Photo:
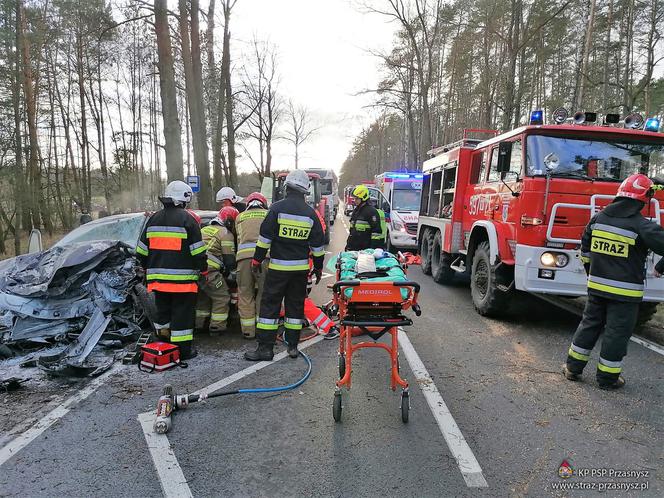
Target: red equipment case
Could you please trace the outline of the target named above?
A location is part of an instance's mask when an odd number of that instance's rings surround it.
[[[156,371],[160,372],[178,366],[183,366],[180,360],[180,351],[178,346],[173,344],[157,341],[145,345],[141,347],[141,358],[139,364],[139,369],[151,372]]]

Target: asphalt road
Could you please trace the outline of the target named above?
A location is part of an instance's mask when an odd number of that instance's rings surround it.
[[[592,496],[605,486],[602,496],[664,496],[664,356],[632,342],[624,371],[629,384],[619,393],[598,390],[590,367],[583,383],[567,383],[559,373],[577,317],[534,298],[524,297],[511,315],[500,321],[482,318],[474,312],[466,284],[443,288],[412,266],[408,275],[422,285],[420,300],[424,313],[405,331],[414,349],[402,364],[402,373],[411,384],[410,423],[401,423],[398,393],[388,390],[388,358],[381,350],[361,351],[353,368],[353,388],[345,397],[342,423],[332,421],[332,402],[337,370],[336,341],[321,341],[306,348],[315,366],[310,380],[293,392],[277,395],[247,395],[207,400],[175,415],[173,430],[166,436],[153,436],[149,430],[152,411],[165,381],[173,384],[178,392],[192,392],[242,371],[250,365],[240,354],[254,346],[233,333],[221,338],[199,337],[200,356],[186,368],[154,375],[119,366],[73,401],[76,390],[55,394],[49,405],[30,406],[32,418],[49,417],[30,430],[24,416],[0,436],[0,496],[222,496],[570,496]],[[228,387],[252,387],[291,383],[306,370],[305,361],[286,358],[242,378]],[[340,214],[329,251],[341,249],[345,235]],[[578,474],[564,481],[557,474],[564,459]],[[12,395],[18,413],[24,413],[31,396]],[[328,300],[331,293],[321,284],[312,294],[319,303]],[[431,378],[412,370],[413,351]],[[615,471],[641,471],[637,477],[617,478]],[[475,464],[481,473],[469,480],[467,470]],[[586,488],[566,491],[556,488],[562,484]],[[637,486],[627,492],[617,487]]]

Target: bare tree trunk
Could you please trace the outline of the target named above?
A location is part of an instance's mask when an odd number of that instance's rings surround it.
[[[595,19],[596,0],[590,0],[589,12],[584,47],[582,57],[579,92],[577,98],[577,105],[582,108],[584,108],[585,89],[588,79],[588,68],[590,52],[592,47],[592,38]]]
[[[222,73],[221,76],[224,80],[226,115],[227,145],[227,155],[228,181],[231,187],[237,188],[237,172],[236,161],[235,138],[235,128],[233,114],[233,99],[230,68],[230,34],[229,27],[231,12],[232,8],[237,0],[224,0],[224,17],[225,21],[223,47]]]
[[[14,196],[16,204],[17,219],[15,223],[14,240],[14,248],[16,256],[21,253],[20,226],[22,222],[24,228],[27,227],[30,219],[29,212],[29,208],[26,202],[29,198],[25,185],[23,166],[23,148],[21,128],[21,110],[20,106],[21,88],[21,67],[22,39],[20,35],[21,31],[20,27],[22,14],[21,9],[21,0],[17,0],[16,17],[16,34],[15,43],[16,47],[14,65],[14,70],[12,76],[12,100],[14,116],[15,169],[14,188]]]
[[[181,134],[181,129],[178,114],[172,50],[169,29],[166,0],[154,0],[155,22],[155,30],[157,41],[158,63],[161,97],[167,171],[168,182],[183,178],[183,168]]]
[[[203,100],[203,87],[200,36],[199,13],[199,0],[191,0],[191,12],[190,37],[187,32],[187,15],[186,0],[180,0],[180,27],[182,42],[182,52],[186,76],[187,100],[189,102],[194,158],[197,173],[200,177],[200,191],[198,195],[199,207],[204,208],[213,208],[214,204],[210,179],[210,169],[208,156],[207,133],[205,108]]]
[[[30,47],[26,34],[26,21],[23,0],[17,0],[17,25],[18,29],[17,36],[21,47],[22,63],[22,80],[29,137],[28,177],[31,182],[29,193],[29,208],[31,219],[31,224],[28,228],[41,226],[39,216],[39,200],[41,196],[41,174],[39,162],[39,155],[38,136],[36,120],[36,100],[31,62]]]

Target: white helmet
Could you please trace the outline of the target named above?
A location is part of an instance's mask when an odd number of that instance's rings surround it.
[[[310,187],[310,182],[308,174],[303,170],[294,170],[289,172],[285,180],[284,185],[304,194],[308,194]]]
[[[193,193],[191,187],[183,181],[177,180],[168,184],[165,190],[163,199],[170,199],[176,206],[181,204],[185,205],[192,201]]]
[[[241,201],[241,197],[237,196],[233,188],[227,186],[221,188],[216,195],[216,202],[222,202],[225,200],[230,200],[234,204]]]

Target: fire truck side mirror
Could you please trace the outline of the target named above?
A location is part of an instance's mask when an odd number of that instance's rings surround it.
[[[510,170],[510,166],[512,147],[512,142],[501,142],[498,149],[498,153],[497,172],[502,174],[506,173]]]

